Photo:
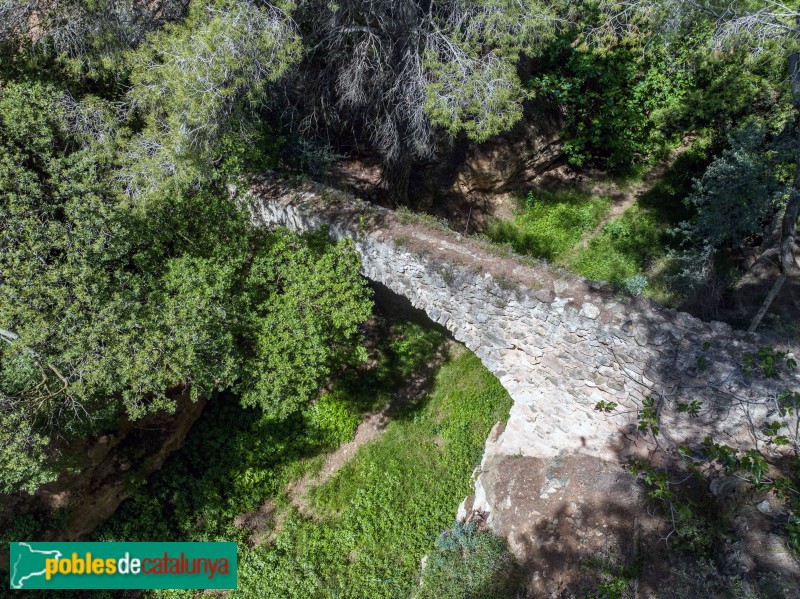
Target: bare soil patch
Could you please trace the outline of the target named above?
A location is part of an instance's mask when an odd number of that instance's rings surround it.
[[[730,531],[706,553],[683,549],[667,519],[659,514],[622,465],[578,454],[548,460],[517,456],[497,456],[484,469],[482,480],[493,505],[502,507],[493,517],[491,529],[508,539],[512,550],[519,560],[528,598],[604,597],[601,585],[615,579],[627,589],[624,597],[663,599],[682,599],[690,597],[729,598],[740,585],[755,584],[762,589],[774,584],[784,598],[798,598],[797,563],[772,533],[777,520],[758,512],[754,506],[765,498],[754,494],[736,497],[732,505],[717,507],[730,512]],[[707,488],[698,488],[695,492],[709,496]],[[485,516],[474,514],[479,521]]]

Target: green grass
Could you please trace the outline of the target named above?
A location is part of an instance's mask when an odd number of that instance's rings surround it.
[[[588,245],[577,250],[569,265],[575,272],[592,280],[603,281],[622,287],[636,275],[642,275],[650,260],[664,252],[661,240],[663,228],[653,217],[637,205],[633,205],[620,216],[603,227],[600,233],[589,241]]]
[[[664,253],[662,239],[664,227],[655,210],[634,205],[619,217],[604,226],[596,236],[590,239],[586,247],[581,243],[586,233],[596,228],[608,212],[610,200],[570,191],[550,192],[536,191],[520,202],[520,206],[512,221],[496,221],[490,225],[488,236],[496,243],[510,244],[516,252],[548,260],[565,266],[574,272],[593,280],[606,281],[618,287],[632,288],[643,283],[642,277],[649,263]]]
[[[669,284],[669,275],[674,266],[667,257],[671,241],[667,231],[682,221],[691,218],[691,213],[682,201],[690,192],[693,178],[701,175],[708,161],[708,139],[700,138],[679,156],[658,182],[619,217],[604,226],[599,234],[588,242],[588,246],[576,248],[569,260],[568,267],[575,272],[592,280],[605,281],[632,292],[643,291],[644,295],[669,306],[679,305],[681,298]]]
[[[416,584],[421,558],[432,549],[440,531],[451,524],[459,502],[472,491],[471,473],[481,458],[486,436],[496,421],[506,419],[511,402],[506,392],[473,354],[463,351],[440,369],[433,392],[421,405],[411,406],[390,423],[382,437],[365,447],[332,479],[314,494],[314,507],[322,515],[320,522],[303,517],[292,510],[275,542],[243,555],[238,595],[250,597],[409,597]]]
[[[458,346],[438,372],[432,391],[417,403],[403,407],[377,440],[362,447],[347,465],[309,498],[319,516],[315,521],[298,515],[285,492],[290,482],[320,469],[325,453],[349,440],[363,413],[381,407],[412,374],[428,364],[445,339],[439,331],[404,321],[390,325],[377,351],[377,363],[369,369],[353,369],[343,375],[321,399],[286,421],[273,421],[254,409],[242,408],[233,396],[213,399],[181,448],[150,480],[137,482],[132,496],[89,540],[239,541],[239,595],[251,597],[407,597],[417,582],[421,558],[432,549],[441,531],[451,525],[459,502],[472,491],[471,473],[482,457],[486,436],[497,420],[506,420],[511,401],[504,389],[472,353]],[[256,510],[267,501],[275,502],[282,524],[276,542],[252,549],[247,531],[234,525],[237,515]],[[192,596],[192,592],[153,593],[160,596]]]
[[[605,225],[584,244],[585,235],[598,227],[608,213],[610,200],[572,191],[543,192],[539,190],[530,192],[521,200],[512,220],[498,220],[491,223],[486,234],[492,242],[509,247],[519,254],[546,259],[592,280],[604,281],[634,294],[641,293],[668,306],[678,306],[684,298],[670,285],[670,277],[676,266],[668,257],[671,240],[667,233],[670,228],[693,216],[683,201],[691,189],[693,179],[701,175],[708,164],[710,150],[709,139],[700,136],[679,156],[659,181],[620,216]]]
[[[558,260],[582,239],[585,232],[594,229],[602,220],[611,205],[609,200],[571,191],[548,192],[537,190],[520,201],[513,220],[509,221],[498,220],[490,224],[486,235],[495,243],[509,244],[516,252],[552,261]]]

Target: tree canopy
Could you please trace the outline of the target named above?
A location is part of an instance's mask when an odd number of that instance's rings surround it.
[[[4,459],[22,461],[5,489],[34,487],[55,439],[98,429],[123,414],[133,417],[174,406],[174,389],[189,387],[195,397],[234,388],[242,401],[282,418],[308,400],[337,364],[357,356],[357,324],[367,316],[368,297],[352,247],[279,231],[267,234],[253,230],[242,198],[229,196],[228,185],[247,172],[276,166],[292,138],[341,150],[368,149],[384,162],[383,187],[397,203],[405,202],[413,161],[427,159],[458,136],[480,144],[523,119],[525,102],[551,104],[564,115],[564,149],[571,164],[620,170],[656,154],[681,135],[710,129],[714,154],[685,201],[690,217],[675,228],[702,271],[717,250],[736,245],[783,209],[789,224],[800,202],[799,184],[792,182],[798,96],[773,70],[797,49],[797,7],[749,1],[587,0],[576,4],[552,0],[363,0],[277,2],[218,0],[146,3],[122,0],[71,1],[55,5],[36,1],[0,0],[0,148],[0,360],[3,430],[25,430],[23,444],[5,434]]]
[[[283,59],[269,54],[288,50],[260,28],[276,15],[245,5],[224,13],[209,9],[197,26],[209,36],[194,38],[177,26],[155,35],[131,55],[131,96],[75,95],[62,84],[23,77],[0,79],[0,418],[0,492],[31,490],[56,474],[59,442],[114,426],[122,415],[134,420],[156,410],[174,410],[177,392],[188,388],[192,398],[207,397],[222,389],[237,389],[247,405],[256,405],[275,418],[283,418],[307,402],[339,364],[359,358],[357,325],[369,315],[369,293],[359,274],[359,257],[347,243],[330,244],[324,231],[314,237],[258,230],[251,224],[245,199],[231,195],[226,186],[237,170],[220,160],[226,129],[241,107],[260,94],[258,77],[271,78]],[[264,58],[262,67],[220,46],[221,60],[200,51],[213,49],[220,26],[227,35],[242,35],[244,52]],[[172,63],[180,54],[197,60],[184,71]],[[168,149],[136,155],[150,141]],[[207,97],[199,90],[208,83],[219,94]],[[146,60],[159,45],[158,65]],[[133,190],[131,180],[150,183]]]
[[[427,0],[374,1],[348,0],[335,3],[319,0],[298,3],[296,17],[307,52],[293,79],[297,87],[289,96],[301,119],[301,129],[372,145],[384,158],[383,186],[396,201],[405,202],[412,159],[431,157],[437,146],[436,126],[451,137],[462,133],[479,142],[507,129],[520,120],[525,92],[515,67],[522,54],[533,55],[551,38],[559,21],[553,3],[539,0],[448,0],[440,3]]]

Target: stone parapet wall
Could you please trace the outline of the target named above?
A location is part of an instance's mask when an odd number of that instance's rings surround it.
[[[285,226],[298,231],[315,230],[326,224],[335,239],[350,238],[361,255],[363,275],[406,297],[465,344],[501,382],[514,401],[508,424],[488,441],[486,459],[499,455],[547,458],[577,453],[617,462],[634,451],[636,412],[644,398],[653,394],[683,401],[700,400],[704,406],[696,420],[664,410],[665,438],[677,442],[699,442],[707,435],[748,443],[752,426],[770,419],[774,403],[769,402],[781,388],[800,388],[797,373],[780,382],[748,378],[742,372],[743,355],[764,345],[757,336],[734,330],[724,323],[703,322],[687,314],[668,310],[649,300],[624,296],[606,286],[553,270],[545,264],[505,255],[489,246],[425,222],[415,215],[391,212],[357,200],[344,193],[310,183],[294,183],[267,177],[254,181],[248,193],[254,220],[267,227]],[[614,402],[620,407],[611,415],[594,409],[599,401]],[[490,512],[498,506],[481,504],[480,480],[475,507]]]

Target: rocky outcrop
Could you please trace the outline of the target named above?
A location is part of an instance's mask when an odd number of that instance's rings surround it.
[[[62,473],[57,480],[42,486],[34,496],[19,494],[7,498],[0,514],[0,525],[28,513],[39,517],[62,509],[68,518],[59,531],[40,531],[37,540],[55,539],[73,541],[91,532],[102,522],[111,516],[128,496],[135,483],[144,481],[162,466],[168,456],[181,447],[192,426],[200,416],[206,404],[206,400],[191,401],[186,393],[178,397],[175,413],[157,412],[133,422],[123,421],[115,432],[80,441],[78,446],[68,447],[68,454],[80,457],[82,461]]]
[[[538,110],[528,107],[525,116],[512,129],[478,144],[472,142],[464,136],[454,139],[444,136],[437,140],[438,151],[434,157],[415,163],[410,176],[411,203],[416,206],[456,222],[471,212],[473,217],[495,215],[497,205],[510,198],[509,194],[528,190],[535,184],[572,180],[577,176],[568,165],[560,133],[562,127],[561,116],[555,111]],[[369,198],[383,205],[388,199],[380,189],[383,167],[375,155],[345,157],[329,165],[322,177],[324,181],[335,187],[348,190],[357,196]]]
[[[549,269],[545,264],[500,254],[497,249],[432,226],[409,214],[398,214],[352,199],[349,195],[312,184],[296,184],[265,178],[254,182],[250,192],[254,220],[267,227],[284,226],[303,231],[327,225],[334,239],[350,238],[362,257],[362,274],[407,298],[479,356],[485,366],[499,379],[514,401],[506,427],[495,431],[489,439],[469,511],[480,512],[495,530],[507,536],[535,534],[532,529],[508,528],[519,510],[511,495],[532,493],[544,500],[566,499],[569,481],[535,481],[514,491],[499,481],[510,460],[530,458],[546,473],[550,464],[586,458],[595,470],[614,470],[603,482],[610,490],[612,478],[634,495],[632,478],[618,476],[620,462],[645,450],[639,442],[636,424],[637,411],[647,396],[668,397],[673,400],[661,408],[662,438],[669,442],[695,444],[709,435],[748,446],[754,428],[776,416],[772,399],[784,388],[800,389],[800,375],[791,372],[784,380],[749,379],[743,372],[744,354],[758,351],[761,339],[718,322],[703,322],[687,314],[669,310],[643,298],[623,297],[606,286]],[[699,417],[691,419],[673,411],[678,402],[702,401]],[[619,406],[611,415],[595,408],[600,401]]]
[[[480,144],[470,144],[467,148],[463,161],[458,165],[455,177],[454,189],[467,195],[475,193],[500,193],[529,186],[537,179],[563,161],[564,157],[562,142],[559,133],[562,126],[557,117],[540,113],[535,119],[523,119],[509,132]]]

